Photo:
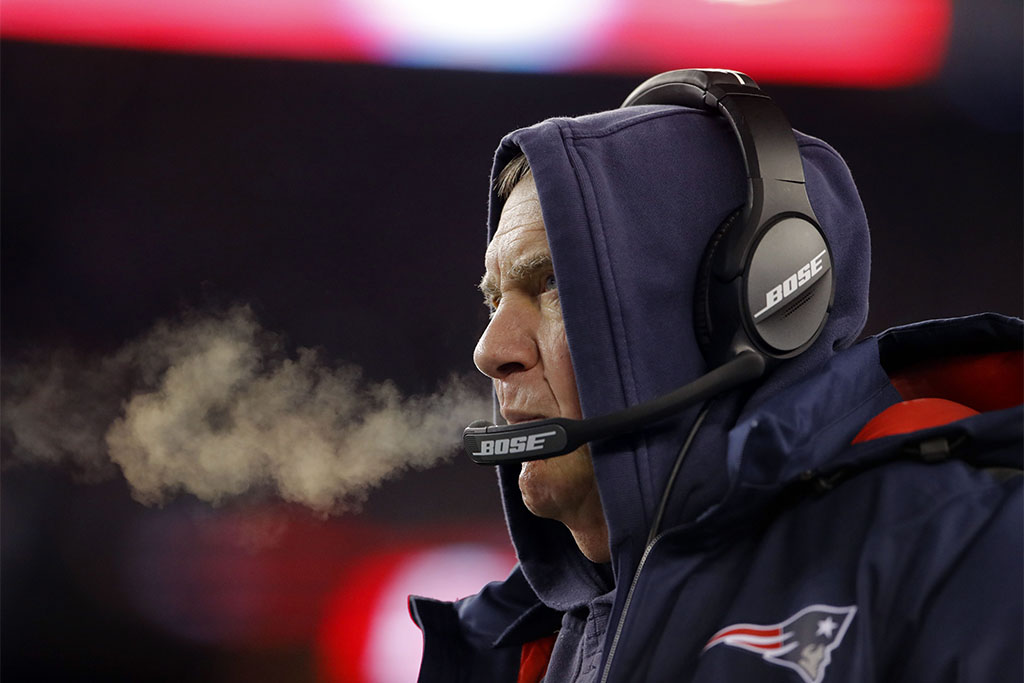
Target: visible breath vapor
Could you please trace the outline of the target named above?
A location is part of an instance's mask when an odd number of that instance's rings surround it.
[[[109,357],[88,361],[69,353],[5,369],[3,379],[2,424],[8,460],[70,464],[89,479],[109,475],[117,465],[140,502],[155,505],[182,491],[213,503],[253,490],[276,489],[282,498],[326,512],[348,508],[364,499],[370,489],[408,468],[427,468],[454,454],[462,426],[490,410],[490,401],[480,384],[452,379],[435,395],[403,397],[394,384],[367,381],[356,367],[334,367],[325,363],[313,349],[300,348],[294,358],[286,356],[281,338],[260,328],[249,309],[241,306],[219,316],[190,314],[175,323],[163,323]]]

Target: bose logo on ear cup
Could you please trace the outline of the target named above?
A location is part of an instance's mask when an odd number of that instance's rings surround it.
[[[824,270],[823,258],[828,249],[824,249],[788,278],[765,293],[766,306],[752,316],[756,319],[768,312],[803,287],[817,280]]]

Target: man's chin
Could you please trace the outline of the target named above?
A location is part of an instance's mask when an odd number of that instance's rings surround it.
[[[539,517],[560,520],[584,498],[595,485],[592,465],[588,453],[583,448],[565,455],[547,459],[530,461],[523,463],[518,482],[524,504],[531,513]]]
[[[549,459],[529,461],[522,464],[518,482],[520,491],[524,505],[535,516],[546,518],[557,518],[557,509],[556,496],[552,490],[553,483],[551,479],[558,479],[552,471],[557,463],[551,462],[567,456]]]

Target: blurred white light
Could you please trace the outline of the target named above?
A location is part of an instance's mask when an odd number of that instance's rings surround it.
[[[400,566],[380,594],[370,624],[363,664],[366,680],[375,683],[393,683],[416,680],[422,653],[422,635],[410,618],[406,600],[411,593],[445,600],[452,600],[477,593],[487,582],[504,579],[513,567],[515,559],[511,552],[498,550],[493,547],[467,544],[447,546],[413,555]]]
[[[463,65],[538,68],[576,59],[593,42],[610,19],[616,0],[518,0],[514,3],[500,3],[477,0],[344,0],[349,17],[355,15],[368,31],[383,43],[391,58],[404,62]]]

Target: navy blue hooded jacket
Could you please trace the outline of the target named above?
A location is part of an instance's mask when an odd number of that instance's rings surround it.
[[[832,248],[836,290],[832,313],[821,336],[808,351],[776,368],[765,380],[714,399],[680,470],[656,542],[645,543],[665,484],[698,407],[643,432],[590,444],[596,477],[609,530],[611,565],[596,565],[583,557],[563,524],[529,514],[517,490],[518,464],[498,468],[505,513],[520,564],[509,578],[453,605],[414,597],[410,608],[426,639],[420,681],[516,681],[524,645],[558,631],[546,681],[1020,681],[1022,676],[1021,476],[993,477],[990,467],[1021,468],[1021,407],[981,406],[976,416],[950,424],[850,445],[868,420],[905,399],[891,377],[927,361],[1021,350],[1021,321],[992,315],[922,324],[854,344],[866,319],[870,250],[866,219],[849,170],[836,152],[820,140],[798,134],[809,198]],[[745,177],[739,148],[724,118],[680,107],[649,106],[544,122],[506,136],[495,157],[495,173],[522,150],[536,180],[584,417],[607,414],[669,392],[708,371],[694,333],[694,288],[705,245],[720,223],[745,201]],[[489,235],[496,229],[502,201],[492,193]],[[996,374],[1019,387],[1020,375],[996,370]]]

